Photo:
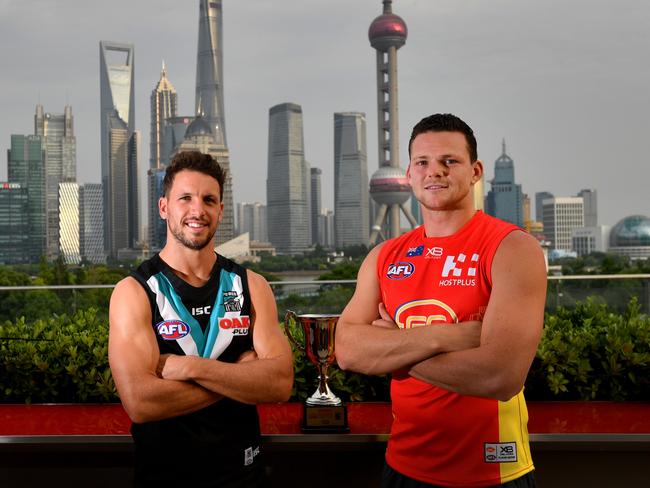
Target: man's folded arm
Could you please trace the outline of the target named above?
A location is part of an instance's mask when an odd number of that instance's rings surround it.
[[[538,242],[530,235],[516,231],[504,238],[495,255],[492,267],[492,291],[482,325],[480,344],[477,348],[441,354],[413,366],[410,370],[411,376],[462,394],[486,397],[506,401],[521,391],[540,339],[543,325],[547,278],[544,258]]]
[[[133,422],[140,423],[174,417],[196,411],[214,403],[223,397],[219,394],[208,390],[197,384],[185,381],[173,381],[160,378],[157,374],[160,356],[158,347],[151,323],[151,310],[146,292],[134,278],[128,277],[118,283],[111,297],[109,316],[110,327],[109,342],[109,361],[113,377],[124,408]]]

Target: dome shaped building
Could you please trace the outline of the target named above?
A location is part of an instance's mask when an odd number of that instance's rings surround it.
[[[648,259],[650,256],[650,218],[642,215],[633,215],[624,218],[617,223],[612,229],[610,235],[610,246],[608,251],[635,259]]]

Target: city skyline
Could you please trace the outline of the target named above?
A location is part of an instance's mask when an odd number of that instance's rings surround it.
[[[599,223],[612,225],[629,214],[650,214],[642,180],[650,174],[645,161],[644,135],[650,126],[649,68],[637,62],[647,52],[645,36],[650,17],[650,6],[639,1],[607,2],[518,2],[511,0],[480,2],[394,0],[393,7],[409,26],[409,40],[399,53],[400,165],[406,167],[409,130],[418,119],[433,112],[454,112],[474,127],[487,175],[493,174],[502,138],[506,137],[510,154],[517,162],[517,179],[528,196],[546,190],[557,196],[573,196],[578,188],[594,188],[599,192]],[[278,103],[293,102],[303,106],[306,160],[322,170],[323,207],[333,208],[333,144],[332,113],[340,111],[366,112],[368,127],[376,127],[375,54],[367,38],[367,28],[382,6],[379,0],[317,2],[306,0],[300,10],[289,0],[236,2],[224,0],[224,84],[235,201],[261,201],[265,192],[268,109]],[[0,36],[21,48],[2,53],[6,68],[0,75],[4,113],[0,125],[0,139],[4,151],[10,146],[10,134],[31,134],[33,108],[39,103],[49,110],[69,104],[74,111],[79,183],[100,182],[99,106],[97,43],[104,38],[134,44],[138,54],[135,101],[136,129],[141,130],[139,187],[144,189],[148,150],[149,93],[159,78],[162,59],[179,94],[179,113],[193,114],[196,67],[196,2],[148,2],[89,5],[71,0],[55,6],[45,2],[24,2],[0,0]],[[377,168],[376,140],[370,131],[368,143],[368,170],[371,175]],[[26,28],[37,15],[40,29],[36,34]],[[0,162],[0,180],[6,180],[6,162]],[[72,23],[72,16],[88,19],[81,23]]]

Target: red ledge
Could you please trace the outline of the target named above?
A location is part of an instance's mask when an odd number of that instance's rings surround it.
[[[101,435],[129,435],[131,422],[120,404],[50,404],[28,405],[0,404],[0,436]],[[529,433],[537,434],[650,434],[650,403],[627,402],[623,403],[607,402],[529,402]],[[348,414],[351,434],[388,434],[392,420],[390,403],[364,402],[348,404]],[[303,406],[299,403],[258,405],[263,435],[292,435],[301,434],[300,427]]]

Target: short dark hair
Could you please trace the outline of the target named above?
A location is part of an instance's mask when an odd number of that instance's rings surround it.
[[[414,140],[419,134],[430,132],[459,132],[465,135],[467,146],[471,162],[478,160],[477,149],[477,143],[472,129],[460,118],[452,114],[434,114],[426,117],[419,121],[413,128],[409,142],[408,150],[411,157],[411,147]]]
[[[202,173],[212,177],[219,183],[220,195],[220,200],[223,201],[224,184],[226,176],[226,172],[211,155],[202,153],[198,151],[184,151],[176,154],[172,160],[170,165],[166,168],[163,184],[163,196],[167,197],[172,186],[176,174],[184,170],[194,171]]]

